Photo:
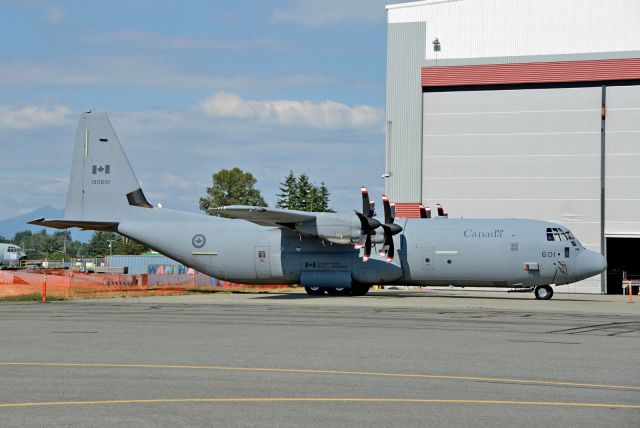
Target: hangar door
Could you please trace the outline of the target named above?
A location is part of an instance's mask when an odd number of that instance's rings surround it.
[[[640,86],[608,86],[606,90],[606,170],[605,197],[606,201],[605,232],[607,239],[607,293],[622,293],[622,276],[624,271],[629,278],[640,278]]]
[[[451,217],[509,217],[543,219],[558,222],[570,228],[586,247],[600,252],[601,115],[602,87],[583,87],[431,92],[423,93],[423,139],[422,202],[432,206],[438,202],[443,202]],[[600,276],[577,284],[582,292],[601,292]],[[567,288],[572,292],[576,285]]]
[[[605,233],[609,236],[630,237],[640,237],[640,86],[609,86],[606,90],[606,199]]]

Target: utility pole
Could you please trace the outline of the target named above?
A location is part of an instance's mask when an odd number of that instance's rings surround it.
[[[111,239],[107,240],[107,241],[109,245],[109,251],[111,257],[112,254],[112,243],[117,242],[117,240],[114,240]]]

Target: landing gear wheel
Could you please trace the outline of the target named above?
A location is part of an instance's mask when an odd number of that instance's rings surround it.
[[[324,295],[325,291],[326,290],[320,287],[310,286],[309,287],[305,287],[305,290],[308,295],[316,295],[314,296]]]
[[[341,296],[348,295],[350,294],[350,290],[346,288],[342,287],[338,287],[336,288],[327,288],[326,291],[329,295],[334,296]]]
[[[536,299],[539,300],[550,300],[553,295],[553,289],[548,285],[544,285],[540,286],[537,286],[534,290],[534,294]]]
[[[354,296],[363,296],[367,294],[370,288],[370,286],[364,285],[353,285],[351,289],[351,294]]]

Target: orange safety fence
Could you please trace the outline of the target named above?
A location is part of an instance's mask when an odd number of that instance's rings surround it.
[[[46,295],[67,299],[80,298],[131,296],[186,293],[191,290],[206,291],[214,291],[217,289],[232,290],[261,289],[279,289],[288,288],[288,285],[271,285],[261,286],[238,284],[219,280],[197,272],[182,274],[168,274],[164,275],[152,274],[91,274],[62,270],[51,269],[35,271],[0,271],[0,298],[41,294],[46,286]]]

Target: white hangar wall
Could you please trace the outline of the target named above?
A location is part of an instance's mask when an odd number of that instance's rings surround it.
[[[591,250],[605,251],[607,237],[640,237],[640,174],[636,171],[640,161],[640,59],[640,6],[640,2],[629,0],[454,0],[446,1],[426,1],[388,6],[387,123],[386,193],[397,202],[428,204],[443,203],[453,217],[512,217],[545,219],[567,225]],[[605,275],[563,289],[570,291],[605,292]],[[433,46],[436,38],[440,49]]]
[[[495,57],[506,61],[512,57],[547,55],[571,55],[604,53],[604,57],[611,58],[611,53],[637,50],[640,36],[640,2],[633,0],[432,0],[388,6],[388,24],[419,22],[426,23],[425,42],[425,60],[453,60],[459,63],[469,63],[469,59],[480,59],[485,63],[495,62]],[[436,37],[441,41],[443,47],[439,52],[432,49],[431,43]]]

